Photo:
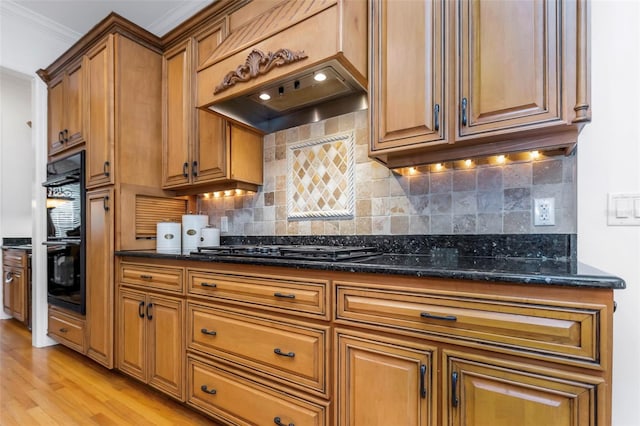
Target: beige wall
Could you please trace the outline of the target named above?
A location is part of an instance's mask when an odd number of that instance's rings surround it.
[[[640,187],[640,110],[636,107],[640,94],[640,2],[595,0],[591,3],[592,86],[593,121],[584,129],[579,141],[578,168],[578,260],[619,276],[627,282],[627,288],[613,293],[619,307],[614,316],[613,393],[613,426],[640,426],[638,411],[640,405],[640,329],[638,325],[638,309],[640,305],[640,226],[607,226],[607,194],[622,192],[640,193]]]
[[[31,217],[32,213],[32,187],[34,172],[34,150],[32,142],[31,129],[27,122],[32,120],[31,77],[11,71],[0,67],[0,237],[31,237],[32,233]]]

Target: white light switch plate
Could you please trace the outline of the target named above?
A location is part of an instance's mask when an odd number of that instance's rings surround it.
[[[607,218],[607,223],[611,226],[640,226],[640,194],[636,193],[611,193],[608,195]]]

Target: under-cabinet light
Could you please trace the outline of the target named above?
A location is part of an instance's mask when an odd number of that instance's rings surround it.
[[[471,159],[468,159],[464,160],[464,165],[467,167],[471,167],[472,165],[473,164]]]
[[[217,191],[213,193],[214,198],[218,198],[221,197],[221,193],[218,191]]]
[[[540,155],[539,151],[531,151],[530,155],[532,159],[538,159]]]
[[[320,82],[325,81],[327,78],[326,74],[325,74],[321,72],[316,72],[313,77],[315,81]]]
[[[267,101],[271,99],[271,96],[267,93],[261,93],[259,96],[260,99],[264,101]]]

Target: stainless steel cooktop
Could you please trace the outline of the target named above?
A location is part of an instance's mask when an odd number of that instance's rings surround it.
[[[203,247],[199,247],[197,251],[191,252],[191,256],[198,257],[211,257],[222,256],[260,258],[285,259],[320,261],[327,261],[331,262],[351,260],[380,254],[378,250],[373,247],[351,246],[329,246],[307,245],[224,245],[223,246]]]

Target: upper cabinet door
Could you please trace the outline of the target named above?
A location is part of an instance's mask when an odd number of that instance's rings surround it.
[[[444,143],[445,133],[444,51],[445,47],[444,26],[444,4],[442,0],[426,1],[406,1],[372,0],[370,11],[371,32],[370,45],[370,56],[371,60],[369,102],[371,118],[372,142],[372,152],[397,147],[409,147],[416,144],[432,144]]]
[[[191,39],[164,53],[162,62],[163,82],[163,186],[167,188],[184,185],[190,183],[191,166],[190,141],[192,133],[192,123],[191,118],[195,111],[191,111],[192,106],[191,79]]]
[[[49,130],[48,143],[48,155],[53,155],[64,149],[64,89],[64,75],[63,73],[49,83],[48,94],[48,126]]]
[[[195,108],[196,70],[225,38],[227,31],[227,20],[223,19],[209,26],[189,39],[167,51],[163,57],[163,188],[183,188],[195,183],[199,184],[211,182],[227,176],[226,121],[219,116]]]
[[[83,129],[83,114],[84,108],[83,87],[84,86],[82,60],[80,59],[72,64],[57,76],[50,81],[48,93],[49,101],[48,107],[49,117],[48,155],[53,155],[66,149],[84,142]]]
[[[195,123],[195,131],[193,145],[193,167],[192,174],[194,183],[203,183],[226,177],[227,173],[227,167],[226,120],[215,114],[200,110],[196,110]],[[197,85],[195,72],[206,60],[227,35],[228,20],[226,18],[194,36],[194,73],[191,80]],[[198,89],[194,88],[194,94]]]
[[[556,124],[561,118],[561,62],[558,49],[561,43],[559,24],[559,3],[555,0],[531,0],[525,1],[495,0],[491,1],[461,0],[459,4],[458,53],[457,117],[459,137],[476,135],[487,136],[492,132],[524,130]]]
[[[84,141],[83,134],[83,111],[85,107],[83,103],[83,86],[84,82],[83,77],[82,59],[78,61],[67,69],[65,89],[65,127],[64,129],[67,146],[74,146]]]
[[[85,64],[86,70],[88,107],[87,111],[86,126],[87,139],[89,144],[86,157],[86,187],[91,188],[115,183],[114,143],[114,36],[110,35],[88,52]]]

